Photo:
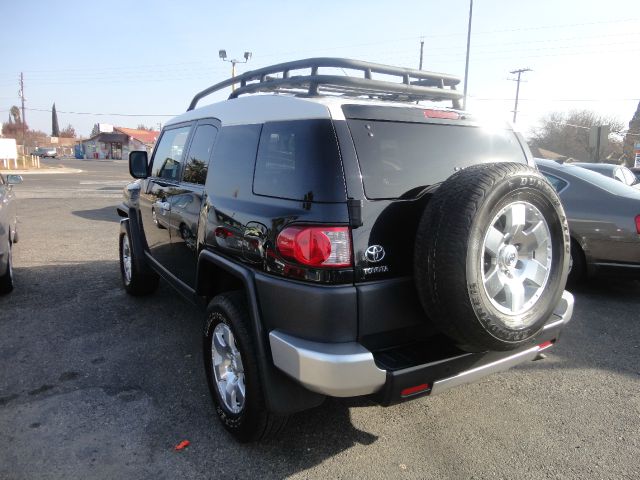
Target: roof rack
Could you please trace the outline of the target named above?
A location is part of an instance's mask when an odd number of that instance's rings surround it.
[[[189,105],[188,111],[193,110],[201,99],[215,92],[235,84],[241,85],[230,94],[229,100],[244,94],[265,92],[294,94],[303,96],[338,95],[354,97],[363,96],[385,100],[410,101],[430,100],[434,101],[449,100],[453,102],[453,107],[459,109],[459,101],[463,95],[454,88],[460,83],[460,78],[450,75],[341,58],[311,58],[295,61],[287,62],[250,71],[223,81],[196,94]],[[319,68],[341,69],[345,75],[333,74],[319,74]],[[363,77],[349,76],[345,69],[363,71]],[[292,70],[311,69],[311,74],[291,75]],[[386,75],[388,79],[382,80],[372,79],[372,74]],[[393,81],[390,77],[395,77],[401,81]]]

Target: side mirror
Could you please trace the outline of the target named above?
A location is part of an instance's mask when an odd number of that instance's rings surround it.
[[[12,185],[19,184],[23,183],[23,179],[21,175],[11,174],[10,174],[6,176],[7,184]]]
[[[132,177],[139,179],[143,179],[148,177],[148,157],[146,151],[131,151],[129,155],[129,170]]]

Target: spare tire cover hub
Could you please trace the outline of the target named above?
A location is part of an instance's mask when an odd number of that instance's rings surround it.
[[[535,321],[533,317],[527,323],[520,314],[530,309],[536,302],[546,287],[551,269],[552,255],[551,234],[544,216],[534,205],[524,201],[517,201],[504,206],[493,218],[484,237],[482,249],[483,253],[482,275],[484,288],[488,297],[495,308],[513,318],[504,320],[510,328],[524,328]]]

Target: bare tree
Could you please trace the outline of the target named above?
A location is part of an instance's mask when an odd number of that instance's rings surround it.
[[[636,143],[640,143],[640,101],[634,115],[629,123],[629,129],[624,138],[624,155],[626,166],[634,166],[635,160],[634,147]]]
[[[622,122],[614,118],[603,116],[595,112],[587,110],[578,110],[566,113],[560,112],[553,112],[544,117],[541,121],[541,126],[535,130],[529,142],[532,148],[541,148],[582,161],[591,161],[595,150],[589,145],[589,139],[591,127],[603,125],[608,125],[611,132],[619,132],[622,128]],[[601,147],[600,157],[616,163],[622,154],[622,145],[620,137],[615,135],[609,135],[609,141]]]
[[[67,138],[76,138],[76,133],[74,127],[70,124],[68,124],[64,129],[60,131],[60,137]]]

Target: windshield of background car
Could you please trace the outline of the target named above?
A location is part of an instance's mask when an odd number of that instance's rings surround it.
[[[619,181],[596,172],[577,166],[568,165],[562,170],[569,174],[575,176],[587,182],[603,189],[615,195],[631,197],[640,199],[640,191]]]
[[[507,129],[491,130],[475,126],[434,123],[419,123],[371,120],[349,119],[348,123],[355,145],[363,179],[366,196],[371,199],[394,199],[417,187],[430,185],[446,180],[455,170],[479,163],[511,161],[526,163],[525,154],[515,134]]]

